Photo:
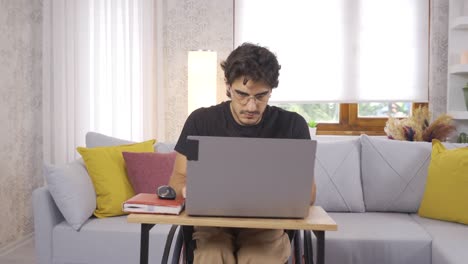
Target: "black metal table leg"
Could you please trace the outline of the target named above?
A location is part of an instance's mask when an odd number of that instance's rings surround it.
[[[301,248],[302,248],[300,244],[300,232],[298,231],[294,231],[293,243],[294,247],[295,255],[294,254],[295,263],[302,263],[302,253]]]
[[[317,238],[317,264],[324,264],[325,254],[325,231],[313,231],[315,235]]]
[[[308,230],[303,230],[304,248],[304,262],[307,264],[312,264],[314,263],[313,258],[313,246],[311,232]]]
[[[145,223],[141,224],[141,228],[140,257],[140,264],[148,264],[149,235],[149,232],[154,225],[155,224],[143,224]]]

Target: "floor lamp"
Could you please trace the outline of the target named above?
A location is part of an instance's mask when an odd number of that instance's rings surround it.
[[[202,50],[188,51],[188,114],[201,107],[207,107],[216,104],[217,80],[217,55],[215,51]]]

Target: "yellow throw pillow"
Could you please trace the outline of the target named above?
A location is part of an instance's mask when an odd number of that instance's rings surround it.
[[[468,147],[447,150],[438,140],[433,140],[431,160],[428,171],[428,175],[424,195],[418,213],[420,216],[430,218],[466,224],[468,223]]]
[[[134,191],[128,179],[126,172],[125,162],[123,158],[122,152],[153,152],[155,140],[150,140],[144,142],[126,145],[103,147],[88,148],[78,147],[77,149],[83,158],[95,189],[97,207],[93,214],[100,218],[125,214],[121,209],[122,203],[128,199],[135,195]]]

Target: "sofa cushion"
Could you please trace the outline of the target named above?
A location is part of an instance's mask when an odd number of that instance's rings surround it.
[[[124,202],[135,194],[126,174],[125,163],[121,152],[153,152],[153,148],[154,140],[144,141],[146,142],[118,146],[86,148],[78,147],[77,150],[82,156],[89,174],[91,178],[97,195],[96,201],[97,207],[93,214],[98,217],[106,217],[119,215],[123,214],[121,207],[122,203]]]
[[[93,213],[96,207],[96,194],[93,185],[82,160],[80,159],[64,165],[54,165],[45,166],[45,178],[50,192],[57,206],[66,220],[75,230],[79,230],[82,225]]]
[[[325,258],[327,263],[354,264],[354,263],[367,264],[373,264],[377,263],[382,264],[388,263],[395,264],[431,264],[431,238],[427,232],[408,214],[396,213],[384,213],[371,212],[367,213],[328,213],[336,222],[338,226],[338,231],[331,231],[326,233],[326,245]]]
[[[431,218],[468,224],[468,148],[461,148],[448,150],[438,140],[434,140],[433,145],[430,165],[429,166],[427,181],[424,194],[418,213],[421,216]]]
[[[363,191],[366,211],[383,211],[406,212],[414,213],[418,210],[421,199],[423,195],[427,174],[427,169],[430,161],[431,143],[427,142],[413,142],[393,140],[371,137],[362,134],[361,139],[362,151],[361,160]]]
[[[318,142],[315,164],[315,179],[317,187],[317,191],[316,204],[321,206],[327,211],[354,212],[365,212],[361,182],[360,153],[360,143],[358,138],[351,140],[346,140],[330,142]]]
[[[140,238],[141,224],[127,223],[126,216],[101,218],[92,218],[84,224],[79,232],[74,231],[65,221],[55,226],[53,232],[53,263],[112,263],[120,264],[135,263],[139,263],[140,245]],[[156,225],[150,230],[149,241],[149,263],[160,263],[167,235],[170,225]]]
[[[468,252],[466,249],[468,245],[468,225],[423,218],[415,214],[411,214],[412,218],[416,221],[429,233],[432,238],[432,264],[444,264],[448,263],[453,264],[463,264],[467,263],[468,256]]]
[[[127,174],[135,193],[155,193],[158,187],[162,185],[167,185],[173,170],[176,154],[175,152],[167,153],[142,153],[122,152],[125,161]]]

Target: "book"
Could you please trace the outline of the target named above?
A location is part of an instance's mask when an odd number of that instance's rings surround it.
[[[146,193],[139,193],[123,203],[122,208],[123,212],[136,213],[141,213],[164,214],[169,214],[178,215],[183,210],[185,203],[185,199],[179,197],[173,200],[160,199],[156,194]]]

